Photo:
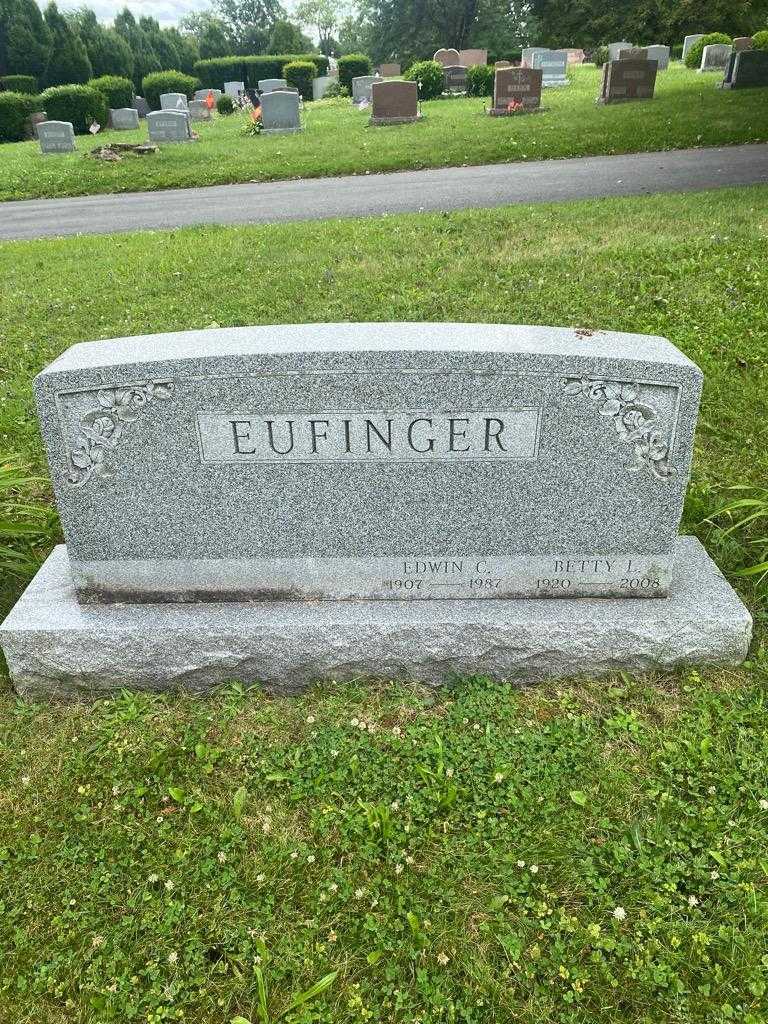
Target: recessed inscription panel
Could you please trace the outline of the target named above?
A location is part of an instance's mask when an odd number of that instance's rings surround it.
[[[267,414],[239,413],[197,413],[197,423],[202,461],[210,463],[232,463],[415,462],[445,459],[482,460],[535,459],[538,446],[540,409],[435,412],[426,410],[409,412],[373,411],[294,412]]]

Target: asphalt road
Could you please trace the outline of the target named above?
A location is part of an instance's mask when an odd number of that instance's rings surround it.
[[[201,224],[254,224],[427,211],[440,211],[604,197],[688,191],[768,182],[768,143],[728,147],[451,168],[160,191],[0,203],[0,240],[173,228]]]

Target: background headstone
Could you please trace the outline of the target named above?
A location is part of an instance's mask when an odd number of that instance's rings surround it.
[[[322,99],[330,85],[336,82],[336,78],[329,75],[325,76],[315,77],[312,82],[313,90],[313,99],[316,100]]]
[[[466,67],[459,65],[452,66],[444,65],[443,70],[444,84],[443,89],[444,93],[462,93],[466,92],[467,78],[467,71]]]
[[[274,90],[261,96],[261,117],[264,133],[293,133],[301,130],[299,110],[299,98],[298,93],[285,90]]]
[[[109,111],[109,126],[115,130],[131,130],[139,128],[139,115],[137,110],[132,106],[127,108],[111,108]]]
[[[494,67],[496,69],[507,68],[513,66],[511,62],[507,60],[500,60],[495,62]]]
[[[656,60],[632,60],[626,59],[606,62],[603,66],[601,92],[597,102],[606,104],[631,100],[648,99],[653,98],[657,71]]]
[[[183,142],[191,140],[191,135],[188,111],[169,110],[153,111],[148,114],[146,119],[149,133],[150,142]]]
[[[186,96],[181,93],[168,93],[160,95],[161,110],[184,110],[188,109],[188,101]]]
[[[72,123],[60,121],[51,120],[39,122],[37,126],[37,136],[43,154],[60,153],[69,153],[75,151],[75,136]]]
[[[685,36],[684,40],[682,58],[683,62],[684,62],[692,46],[704,37],[704,33],[693,33]]]
[[[190,120],[195,122],[212,121],[212,112],[203,100],[194,100],[189,103],[188,109]]]
[[[457,64],[467,67],[475,65],[486,65],[488,62],[488,53],[487,49],[477,48],[464,49],[459,51],[459,58]]]
[[[210,93],[213,93],[214,100],[217,101],[222,94],[222,90],[216,89],[197,89],[194,94],[194,100],[205,101]]]
[[[729,44],[711,44],[704,47],[699,71],[703,73],[724,70],[727,68],[732,51],[732,46]]]
[[[572,48],[563,50],[567,55],[567,61],[569,65],[574,64],[580,64],[584,62],[585,58],[585,52],[583,49]]]
[[[512,102],[522,103],[525,110],[534,110],[540,107],[543,72],[539,69],[507,67],[509,68],[497,68],[494,77],[494,88],[493,107],[489,113],[497,116],[504,115],[508,112],[508,106]]]
[[[241,93],[245,92],[245,83],[241,81],[224,82],[224,93],[229,96],[234,100],[238,100]]]
[[[667,70],[669,66],[671,52],[670,47],[660,44],[653,44],[645,48],[646,50],[647,59],[656,60],[659,71]]]
[[[140,119],[144,119],[150,111],[149,105],[145,98],[138,96],[134,96],[133,106],[137,111]]]
[[[371,124],[378,125],[405,123],[417,120],[418,116],[418,84],[414,81],[378,81],[372,85],[372,109]]]
[[[627,49],[632,49],[634,44],[624,41],[621,41],[608,44],[609,61],[619,60],[621,51]]]
[[[459,51],[452,48],[442,48],[435,52],[433,59],[444,66],[455,66],[460,64]]]
[[[535,54],[540,53],[549,52],[548,48],[540,47],[527,47],[522,49],[521,60],[522,66],[529,67],[533,67],[533,58]]]
[[[622,60],[626,59],[639,60],[645,60],[649,59],[649,56],[647,48],[635,47],[621,50],[619,54],[618,59]]]
[[[371,90],[374,83],[379,80],[374,76],[359,76],[352,79],[352,102],[356,104],[362,101],[371,101]]]
[[[732,53],[726,73],[721,87],[725,89],[763,87],[768,87],[768,51],[754,49],[738,51]]]
[[[26,130],[26,137],[29,139],[38,139],[37,129],[39,124],[48,120],[48,114],[44,111],[33,111],[30,115],[27,121]]]
[[[567,54],[559,51],[541,51],[534,54],[532,60],[533,68],[542,70],[543,74],[542,84],[544,88],[566,86],[570,83],[567,76]]]
[[[283,89],[287,88],[287,80],[280,78],[276,78],[272,79],[258,80],[258,89],[260,93],[267,93],[279,89]]]
[[[735,37],[732,44],[735,51],[753,50],[754,42],[752,37]]]
[[[377,69],[378,73],[381,77],[398,77],[401,73],[401,66],[399,63],[392,62],[379,65]]]

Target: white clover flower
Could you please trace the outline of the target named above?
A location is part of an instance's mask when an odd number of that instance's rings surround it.
[[[153,873],[148,876],[148,877],[147,881],[151,884],[157,883],[159,881],[159,877],[157,874]]]
[[[356,889],[354,894],[356,899],[362,899],[364,896],[364,890],[360,888]]]
[[[314,724],[316,720],[314,716],[309,714],[306,718],[306,723],[309,724]]]
[[[259,873],[256,877],[256,881],[260,883],[264,882],[266,878],[265,874],[263,873]]]
[[[400,727],[399,726],[395,726],[392,728],[392,732],[394,736],[399,737],[402,735],[402,731]]]
[[[764,810],[768,810],[768,799],[764,798],[760,798],[759,805],[760,809]]]
[[[350,721],[350,725],[354,727],[358,727],[360,723],[358,718],[357,717],[353,717]]]
[[[716,793],[716,788],[714,785],[710,785],[712,786],[709,786],[707,791],[709,795],[715,795]]]
[[[690,895],[687,900],[689,907],[695,907],[699,905],[699,899],[694,895]]]
[[[217,859],[221,864],[225,863],[227,859],[227,855],[223,851],[219,851],[217,855]]]
[[[613,916],[616,920],[621,921],[626,920],[627,914],[624,908],[620,906],[616,906],[613,911]]]
[[[338,886],[339,885],[334,882],[329,885],[329,891],[334,893],[338,891]]]
[[[23,786],[28,786],[30,783],[30,776],[26,775],[21,777],[21,782]]]
[[[290,858],[290,859],[295,861],[298,857],[298,852],[295,851],[291,853]]]
[[[330,757],[335,758],[339,756],[339,751],[337,750],[333,750],[333,748],[330,752]]]
[[[398,876],[399,875],[403,872],[404,868],[403,864],[399,863],[395,866],[395,872]]]
[[[525,861],[523,860],[518,860],[516,863],[518,868],[522,868],[521,869],[525,867]]]
[[[93,948],[98,948],[104,945],[106,940],[103,935],[94,935],[91,940],[91,944]]]
[[[454,768],[450,767],[446,769],[446,777],[451,779],[454,775]]]
[[[308,864],[313,864],[315,861],[315,855],[309,854],[306,859]]]
[[[168,956],[168,962],[172,965],[177,963],[178,959],[178,953],[175,951],[171,951]]]
[[[437,961],[441,966],[445,966],[449,963],[450,959],[445,953],[441,952],[436,957]]]
[[[499,784],[504,781],[504,774],[500,772],[497,772],[494,776],[494,783]]]
[[[168,891],[172,891],[175,887],[174,881],[168,880],[164,883],[164,888]]]
[[[539,866],[536,864],[532,864],[529,869],[532,874],[537,874],[539,870]]]
[[[713,870],[710,874],[710,878],[713,880],[717,880],[720,878],[720,874],[717,870]]]

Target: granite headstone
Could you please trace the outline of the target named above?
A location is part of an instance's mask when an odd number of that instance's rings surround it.
[[[540,51],[532,56],[532,68],[541,70],[543,74],[542,83],[544,88],[566,86],[570,84],[567,75],[567,53],[560,51]]]
[[[414,81],[376,81],[372,87],[372,108],[371,125],[377,125],[398,124],[412,122],[418,120],[418,84]]]
[[[200,101],[206,101],[210,92],[212,93],[215,101],[219,99],[222,94],[222,90],[216,89],[199,89],[194,91],[194,99]]]
[[[37,135],[42,154],[69,153],[75,151],[75,136],[72,122],[49,120],[37,123]]]
[[[753,49],[754,45],[754,41],[752,37],[737,37],[733,39],[732,44],[734,51],[744,51]]]
[[[312,81],[313,95],[313,99],[316,100],[322,99],[329,87],[338,81],[332,75],[315,77]]]
[[[175,92],[160,95],[161,110],[188,110],[188,101],[186,95],[182,93]]]
[[[287,88],[287,80],[283,78],[272,78],[272,79],[258,80],[258,89],[260,93],[267,93],[279,89],[283,89]]]
[[[359,76],[352,79],[352,102],[355,104],[365,101],[370,102],[372,97],[372,87],[374,83],[380,80],[375,76]]]
[[[532,111],[540,108],[543,73],[541,69],[507,67],[509,68],[497,68],[494,77],[493,107],[488,112],[494,116],[504,116],[514,112],[510,107],[520,105],[523,111]]]
[[[378,74],[382,77],[398,77],[401,73],[401,67],[400,63],[390,62],[386,63],[380,64],[377,69]]]
[[[433,59],[445,66],[457,66],[460,62],[460,58],[459,51],[453,48],[442,48],[435,52]]]
[[[467,48],[459,51],[459,58],[457,64],[467,67],[475,65],[486,65],[488,62],[488,53],[487,49],[477,48]]]
[[[190,120],[194,122],[212,121],[212,110],[208,108],[207,103],[203,100],[193,100],[189,102],[188,111]]]
[[[696,43],[704,37],[704,33],[693,33],[685,36],[684,40],[682,56],[682,60],[685,61],[689,51]]]
[[[109,124],[112,129],[117,130],[131,130],[139,128],[139,114],[137,109],[132,106],[127,108],[111,108],[109,111]]]
[[[631,49],[633,48],[633,44],[625,41],[621,41],[608,44],[609,61],[619,60],[620,54],[622,50]]]
[[[702,73],[715,72],[727,69],[732,50],[731,44],[721,44],[710,44],[704,47],[702,54],[701,64],[699,70]]]
[[[768,51],[760,50],[743,50],[741,51],[734,51],[731,55],[724,79],[720,86],[724,89],[729,89],[763,87],[768,87]]]
[[[285,90],[274,90],[261,96],[261,119],[264,133],[295,133],[301,130],[298,93]]]
[[[231,81],[224,83],[224,93],[229,96],[234,100],[238,100],[241,94],[245,92],[245,83],[242,81]]]
[[[699,369],[664,338],[565,329],[488,325],[375,323],[221,329],[74,345],[36,378],[35,391],[66,547],[56,548],[0,629],[13,686],[24,695],[69,697],[131,688],[207,690],[229,679],[258,680],[279,692],[292,692],[319,678],[399,677],[438,684],[455,673],[515,681],[743,660],[752,630],[749,614],[695,539],[676,537],[691,459],[701,380]]]
[[[133,106],[137,111],[140,119],[145,119],[150,110],[149,104],[144,97],[138,96],[134,96]]]
[[[603,104],[653,98],[658,65],[652,60],[635,60],[625,59],[606,62],[603,66],[601,89],[597,102]]]
[[[151,111],[146,118],[150,142],[185,142],[191,140],[191,134],[188,110],[172,110]]]
[[[467,71],[466,67],[459,65],[452,66],[446,65],[443,68],[443,80],[444,78],[443,90],[444,94],[460,94],[466,92],[467,84]]]
[[[658,44],[654,44],[645,47],[647,59],[656,60],[659,71],[667,70],[669,66],[671,51],[669,46]]]
[[[535,54],[549,52],[548,48],[540,47],[527,47],[522,49],[521,58],[521,64],[525,67],[533,67],[533,58]]]

